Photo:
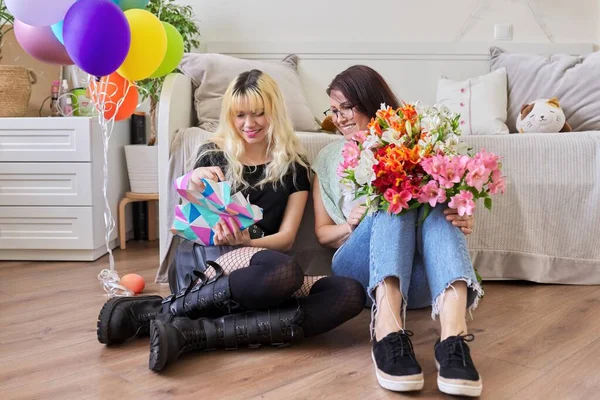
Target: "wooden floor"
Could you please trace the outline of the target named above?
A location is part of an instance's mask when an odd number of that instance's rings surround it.
[[[97,277],[98,273],[107,266],[107,256],[94,263],[57,263],[0,262],[0,399],[157,399],[304,398],[308,399],[445,398],[437,389],[432,346],[439,332],[438,325],[429,318],[430,310],[408,311],[408,327],[416,333],[413,339],[417,356],[424,370],[426,382],[422,392],[408,396],[391,393],[379,387],[374,376],[368,332],[369,313],[366,309],[360,316],[327,334],[308,340],[295,347],[192,354],[184,357],[159,375],[148,370],[148,341],[142,339],[118,347],[107,347],[98,343],[96,336],[96,317],[106,298]],[[484,282],[486,294],[469,325],[476,338],[471,347],[475,362],[483,378],[485,399],[600,399],[600,286],[564,286]],[[137,244],[130,242],[127,251],[116,251],[117,269],[121,276],[132,271],[141,274],[147,281],[146,293],[168,294],[168,288],[153,284],[158,258],[157,244]]]

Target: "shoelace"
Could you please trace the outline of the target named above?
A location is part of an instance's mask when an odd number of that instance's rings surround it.
[[[185,330],[181,332],[183,336],[186,344],[182,349],[183,352],[186,352],[196,350],[202,350],[206,348],[206,334],[204,330],[200,329],[195,329],[191,330]]]
[[[474,335],[472,334],[462,335],[460,334],[455,337],[448,338],[444,342],[447,358],[447,363],[449,364],[454,361],[461,362],[465,368],[468,364],[472,366],[473,362],[470,356],[469,350],[464,348],[466,346],[465,342],[470,342],[474,340]]]
[[[414,351],[410,337],[413,337],[413,332],[408,330],[399,331],[390,338],[389,342],[391,345],[392,351],[392,355],[395,361],[398,358],[404,357],[406,355],[413,357]]]

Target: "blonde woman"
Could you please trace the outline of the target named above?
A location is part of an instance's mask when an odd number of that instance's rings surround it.
[[[188,351],[268,345],[281,346],[328,331],[360,313],[366,301],[364,291],[358,281],[345,277],[328,277],[303,286],[304,273],[292,258],[283,252],[290,250],[294,242],[308,197],[310,187],[307,165],[287,113],[281,93],[272,78],[257,69],[241,73],[230,85],[224,96],[219,127],[213,139],[199,149],[197,161],[193,171],[187,175],[189,188],[204,190],[202,179],[217,181],[227,180],[263,210],[263,219],[250,229],[240,231],[235,225],[220,221],[215,229],[215,246],[202,247],[183,240],[170,269],[169,278],[173,295],[163,299],[157,296],[111,299],[99,316],[98,337],[101,343],[119,343],[136,336],[151,335],[150,368],[158,372],[181,354]],[[300,296],[299,290],[310,285],[307,296]]]

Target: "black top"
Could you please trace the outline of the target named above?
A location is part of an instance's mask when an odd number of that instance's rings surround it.
[[[274,185],[268,184],[261,189],[255,185],[263,178],[267,164],[252,166],[244,166],[244,178],[250,186],[242,191],[245,197],[249,198],[250,203],[263,208],[263,219],[256,224],[265,236],[278,233],[287,204],[289,196],[297,191],[310,191],[310,183],[307,168],[295,162],[295,168],[290,168],[283,180],[283,187],[278,180]],[[218,150],[205,155],[196,162],[194,168],[214,166],[219,166],[226,174],[227,162],[223,153],[214,143],[210,142],[200,147],[198,155],[208,150]],[[262,236],[259,230],[251,229],[251,237],[255,238]]]

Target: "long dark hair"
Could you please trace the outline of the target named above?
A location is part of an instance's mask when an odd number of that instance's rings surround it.
[[[382,102],[395,109],[399,107],[400,103],[390,87],[383,77],[376,70],[364,65],[354,65],[339,73],[332,81],[327,89],[327,96],[333,90],[337,90],[341,92],[352,105],[359,111],[369,117],[374,117]]]

